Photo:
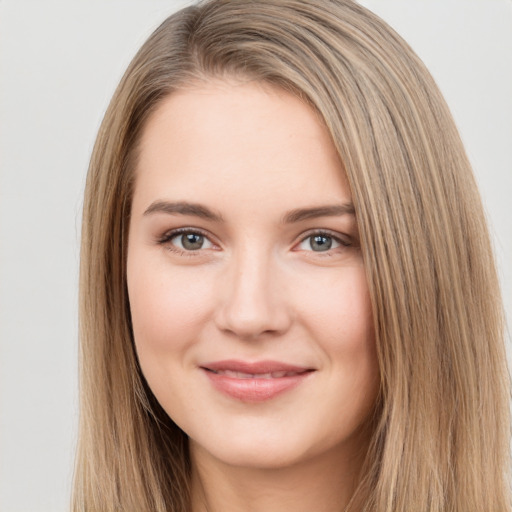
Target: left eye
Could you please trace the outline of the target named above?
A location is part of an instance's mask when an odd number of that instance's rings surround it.
[[[302,250],[318,252],[325,252],[331,249],[339,247],[342,245],[339,241],[332,236],[325,234],[315,234],[305,238],[298,246],[299,249]]]
[[[171,237],[169,240],[172,244],[182,250],[187,251],[196,251],[202,249],[207,249],[212,247],[213,245],[205,236],[199,233],[193,232],[182,232]]]

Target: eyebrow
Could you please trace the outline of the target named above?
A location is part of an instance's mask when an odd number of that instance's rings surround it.
[[[189,215],[216,222],[224,222],[221,215],[200,204],[187,202],[172,202],[159,200],[152,203],[144,212],[144,216],[156,213],[163,213],[173,215],[177,214],[182,215]],[[327,217],[347,215],[355,215],[355,210],[352,203],[348,202],[337,205],[327,205],[305,208],[294,209],[286,213],[283,218],[282,223],[289,224],[321,217]]]
[[[149,215],[155,213],[164,213],[173,215],[175,214],[196,216],[208,220],[219,222],[224,221],[221,215],[200,204],[185,202],[171,202],[158,200],[154,202],[145,210],[144,215]]]
[[[294,209],[284,215],[283,222],[288,224],[321,217],[326,217],[348,215],[355,215],[354,205],[349,202],[338,205],[330,205],[307,208]]]

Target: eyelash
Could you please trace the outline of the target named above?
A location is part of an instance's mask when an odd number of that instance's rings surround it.
[[[188,234],[201,236],[208,240],[213,245],[217,245],[212,242],[209,234],[197,228],[179,228],[171,231],[167,232],[161,237],[157,241],[158,244],[166,247],[170,251],[176,253],[180,255],[193,257],[198,256],[201,250],[183,250],[176,246],[170,243],[172,239],[180,235]]]
[[[194,250],[183,250],[169,242],[174,238],[186,234],[201,236],[208,240],[213,246],[217,245],[212,242],[209,234],[197,228],[179,228],[171,231],[167,232],[161,237],[157,239],[157,244],[164,246],[169,250],[180,255],[189,256],[198,256],[202,249]],[[353,246],[353,242],[345,240],[337,233],[326,230],[313,230],[303,234],[298,242],[293,246],[296,247],[313,237],[322,237],[329,238],[339,244],[339,246],[325,251],[305,251],[315,253],[322,257],[328,257],[333,256],[333,252],[337,249],[347,248]]]
[[[322,237],[329,238],[339,244],[339,247],[331,248],[325,251],[315,251],[311,250],[306,252],[314,253],[316,255],[322,257],[332,257],[338,250],[342,250],[353,246],[352,240],[347,235],[347,240],[341,237],[338,233],[327,230],[314,230],[307,232],[301,236],[300,241],[293,247],[297,247],[309,239],[316,237]]]

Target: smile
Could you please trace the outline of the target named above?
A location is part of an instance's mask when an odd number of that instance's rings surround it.
[[[206,364],[200,367],[208,378],[214,389],[231,398],[245,402],[260,402],[269,400],[285,392],[290,391],[303,382],[313,373],[314,369],[290,365],[278,362],[268,361],[253,363],[238,361],[222,361]]]
[[[281,371],[262,373],[258,374],[252,373],[247,373],[229,370],[217,371],[209,370],[216,374],[238,379],[273,379],[277,378],[288,377],[297,375],[304,372],[293,372]]]

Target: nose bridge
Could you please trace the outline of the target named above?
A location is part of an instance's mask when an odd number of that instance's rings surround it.
[[[225,280],[221,285],[225,291],[220,307],[219,316],[219,327],[244,338],[254,338],[264,333],[271,334],[282,333],[287,329],[289,322],[288,304],[282,286],[280,273],[272,251],[266,248],[248,243],[233,253],[230,263],[224,275]]]

